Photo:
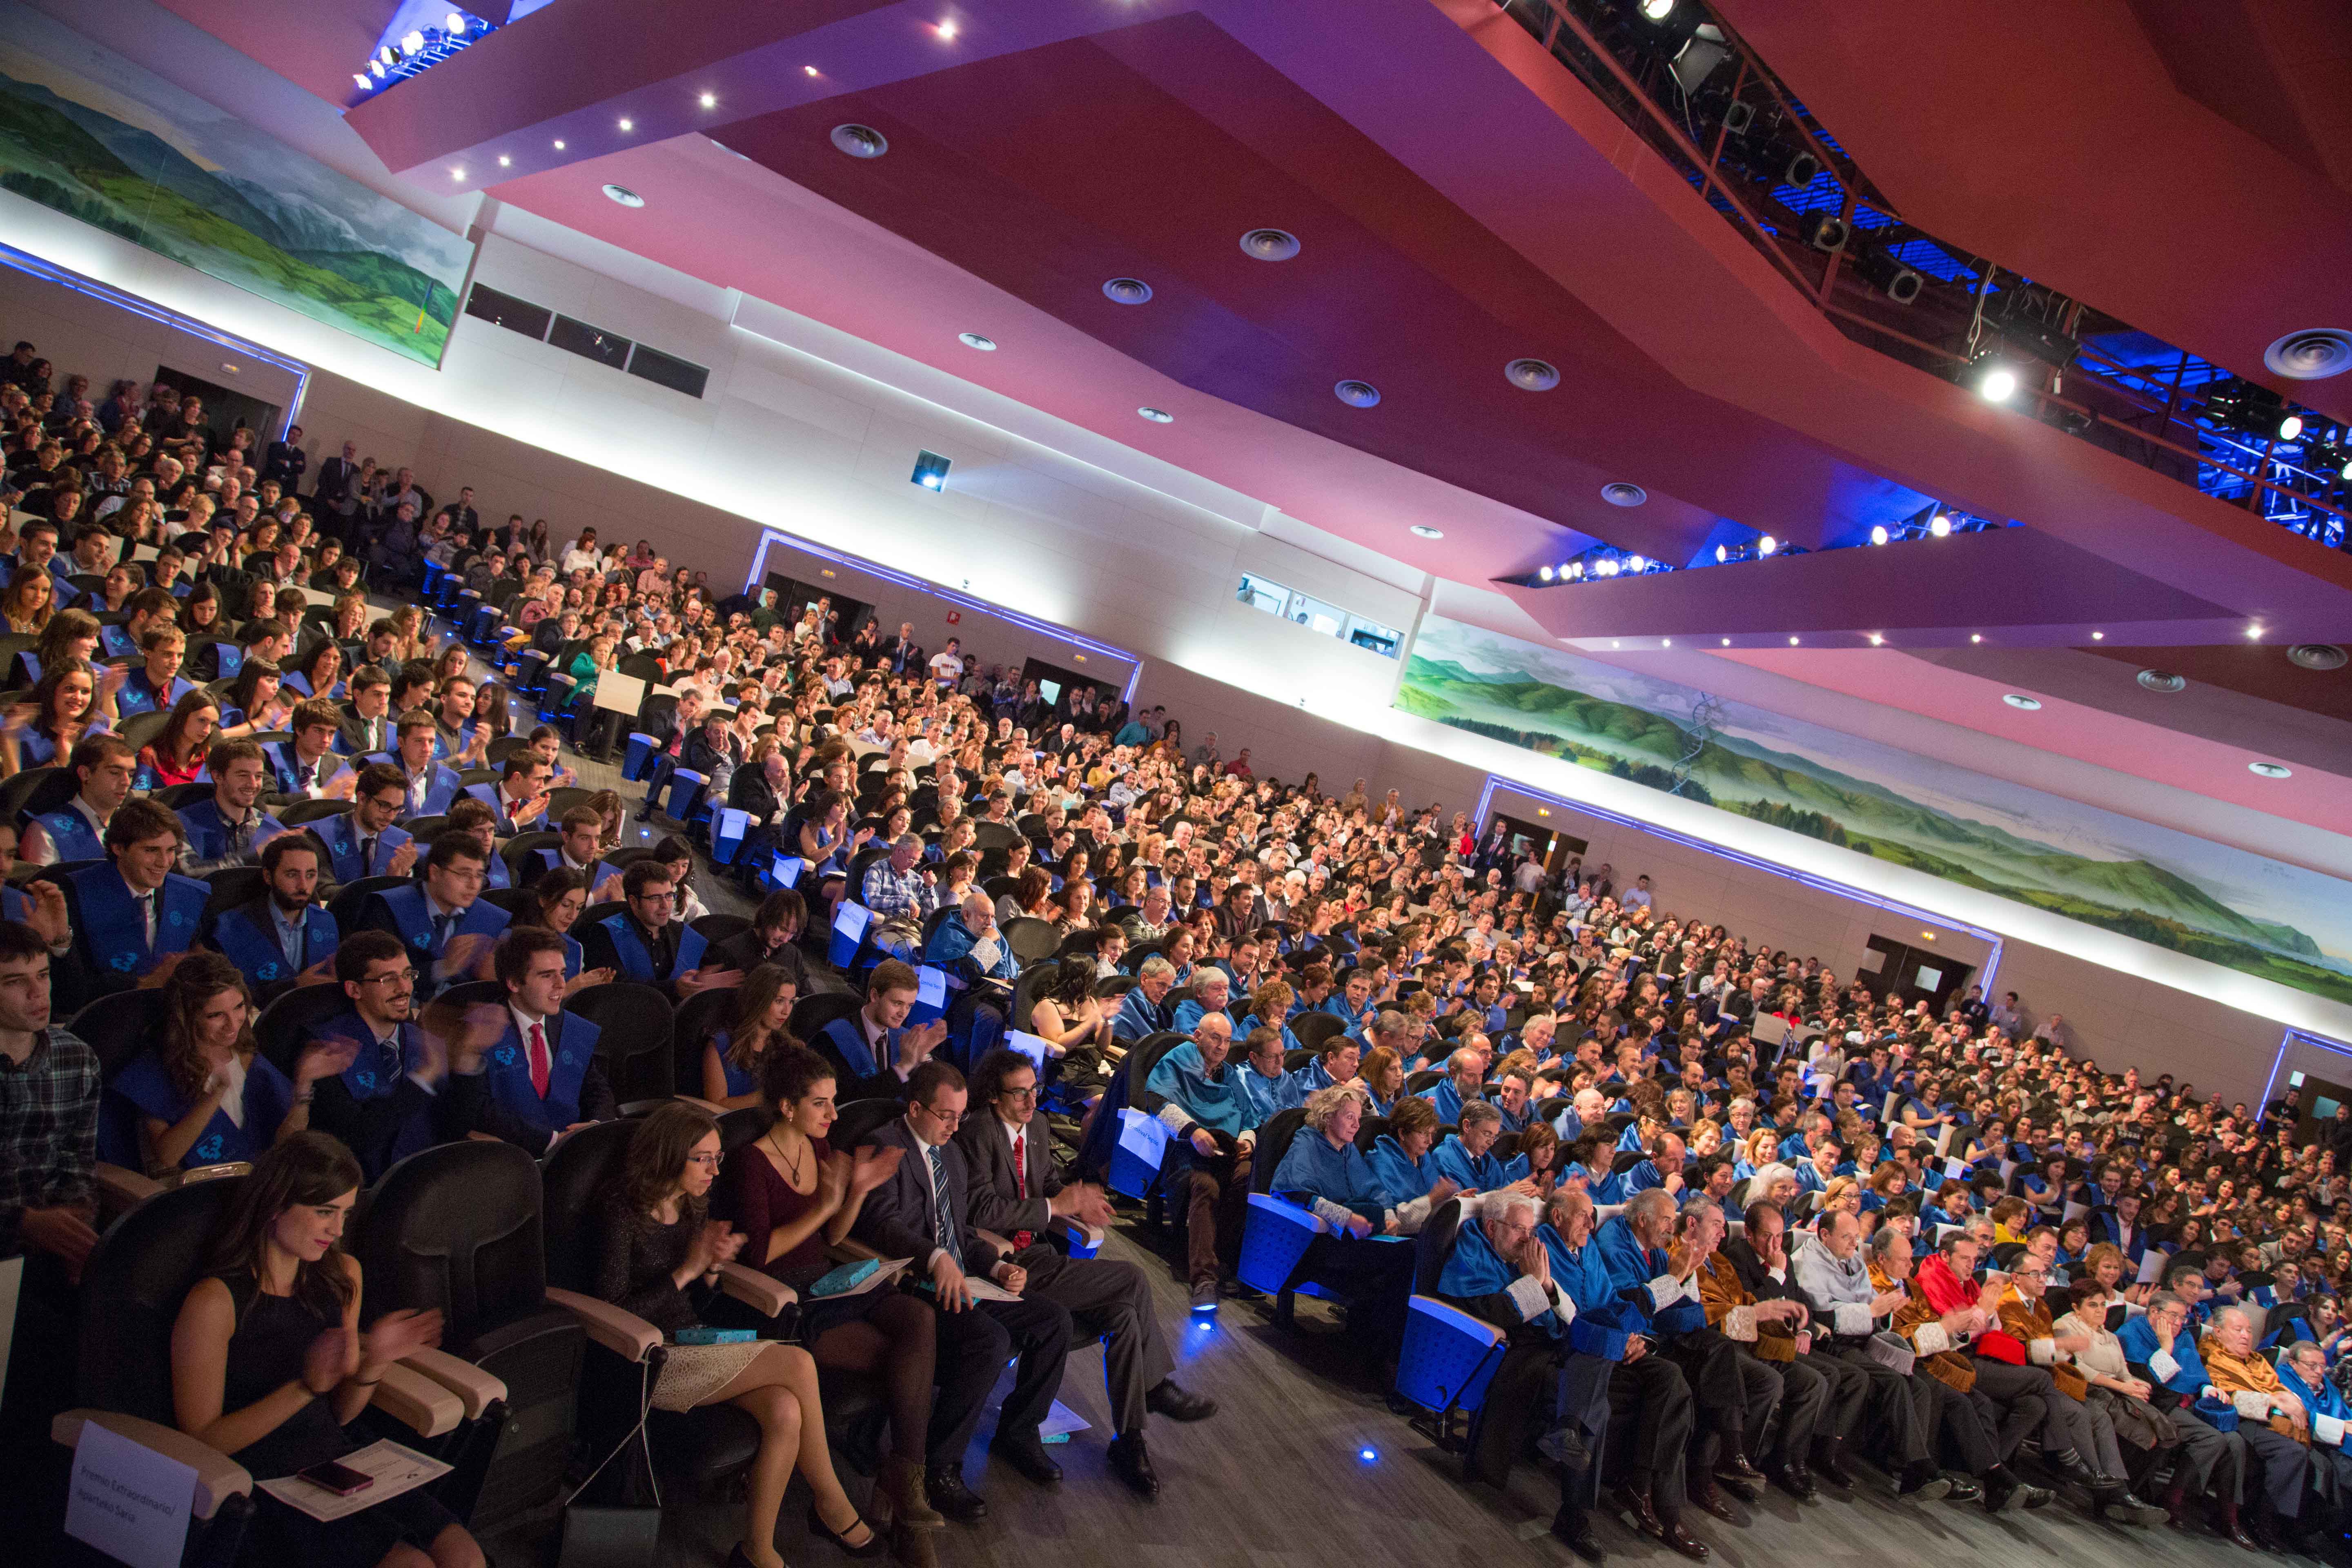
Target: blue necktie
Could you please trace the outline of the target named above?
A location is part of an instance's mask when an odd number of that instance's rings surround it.
[[[461,917],[457,912],[436,916],[434,920],[436,933],[435,952],[436,956],[446,950],[455,929]]]
[[[935,1221],[934,1227],[934,1243],[947,1251],[961,1270],[963,1260],[956,1227],[950,1213],[950,1191],[946,1172],[942,1148],[938,1145],[926,1145],[933,1187]]]

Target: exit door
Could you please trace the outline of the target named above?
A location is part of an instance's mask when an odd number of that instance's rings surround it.
[[[1958,963],[1930,946],[1906,944],[1888,937],[1872,935],[1866,943],[1876,967],[1864,969],[1856,978],[1881,1002],[1892,996],[1906,1007],[1926,999],[1932,1013],[1940,1017],[1952,998],[1961,993],[1974,971],[1974,965]]]

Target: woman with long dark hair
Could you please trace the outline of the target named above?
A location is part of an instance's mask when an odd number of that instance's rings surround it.
[[[341,1242],[362,1173],[348,1149],[326,1134],[304,1131],[287,1140],[257,1159],[210,1244],[205,1276],[189,1291],[173,1325],[171,1357],[174,1418],[181,1430],[231,1457],[257,1480],[279,1479],[345,1457],[364,1445],[347,1426],[369,1405],[386,1369],[410,1353],[439,1343],[439,1313],[391,1310],[361,1331],[362,1273]],[[462,1525],[424,1489],[414,1489],[329,1522],[314,1520],[256,1487],[254,1560],[324,1568],[481,1568],[484,1555]]]
[[[138,787],[150,790],[195,781],[205,775],[208,749],[219,723],[219,708],[213,699],[200,689],[181,697],[162,731],[137,754]]]
[[[907,1531],[938,1527],[943,1521],[929,1506],[924,1488],[924,1463],[935,1373],[937,1310],[919,1299],[892,1289],[809,1300],[804,1289],[832,1268],[824,1247],[847,1237],[867,1194],[895,1173],[903,1151],[868,1147],[851,1153],[832,1149],[825,1137],[836,1119],[836,1069],[817,1053],[787,1038],[768,1049],[761,1064],[761,1099],[777,1116],[767,1133],[727,1156],[721,1178],[719,1206],[744,1236],[741,1261],[803,1291],[802,1337],[818,1366],[872,1373],[885,1382],[890,1410],[891,1456],[882,1468],[877,1489],[888,1500],[904,1553]]]
[[[761,1104],[761,1061],[768,1052],[795,1043],[786,1026],[798,990],[792,973],[780,964],[762,964],[751,970],[736,990],[734,1009],[727,1026],[714,1032],[703,1044],[700,1067],[703,1099],[730,1110]]]
[[[813,1490],[809,1526],[856,1557],[877,1556],[886,1545],[842,1490],[827,1447],[815,1363],[807,1351],[772,1341],[682,1345],[674,1342],[677,1332],[699,1326],[698,1303],[711,1294],[720,1263],[733,1261],[747,1241],[726,1222],[709,1218],[706,1201],[721,1161],[717,1122],[691,1103],[673,1100],[638,1123],[620,1173],[602,1196],[595,1229],[597,1295],[649,1322],[672,1340],[651,1404],[659,1410],[680,1411],[731,1402],[759,1421],[762,1438],[750,1478],[743,1533],[728,1559],[730,1568],[782,1568],[772,1542],[785,1489],[796,1468]]]
[[[0,777],[11,776],[24,768],[49,765],[65,758],[83,735],[110,729],[104,716],[93,710],[100,678],[87,661],[70,657],[50,662],[26,702],[11,710],[0,727]]]

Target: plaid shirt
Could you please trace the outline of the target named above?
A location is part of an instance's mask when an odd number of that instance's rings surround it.
[[[92,1177],[100,1074],[97,1056],[88,1045],[60,1026],[37,1034],[33,1052],[22,1067],[0,1055],[0,1255],[19,1251],[18,1217],[25,1208],[90,1205],[94,1200]]]
[[[936,891],[919,868],[910,868],[905,875],[898,875],[887,856],[867,868],[861,889],[865,905],[885,920],[906,919],[919,924],[936,908]]]

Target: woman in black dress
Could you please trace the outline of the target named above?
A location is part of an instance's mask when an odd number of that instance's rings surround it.
[[[360,1331],[362,1275],[340,1241],[362,1176],[359,1163],[341,1143],[322,1132],[295,1132],[256,1160],[210,1248],[208,1274],[191,1289],[174,1324],[172,1351],[174,1415],[182,1431],[228,1455],[260,1480],[288,1476],[364,1447],[345,1427],[367,1406],[386,1368],[414,1351],[437,1344],[442,1326],[438,1312],[392,1311]],[[256,1489],[257,1562],[302,1563],[307,1568],[482,1568],[484,1554],[463,1525],[420,1488],[330,1522],[318,1521]]]
[[[676,1334],[700,1325],[697,1300],[709,1298],[721,1263],[732,1261],[745,1242],[726,1222],[707,1218],[706,1198],[718,1174],[721,1143],[716,1121],[693,1104],[673,1100],[642,1120],[632,1138],[621,1173],[603,1195],[596,1221],[596,1294],[652,1324],[671,1341],[651,1404],[670,1412],[730,1402],[757,1418],[762,1437],[748,1486],[744,1534],[729,1557],[729,1568],[782,1568],[773,1541],[783,1494],[796,1468],[813,1491],[809,1527],[855,1557],[878,1556],[887,1545],[846,1497],[831,1463],[814,1363],[807,1351],[773,1341],[678,1345]]]

